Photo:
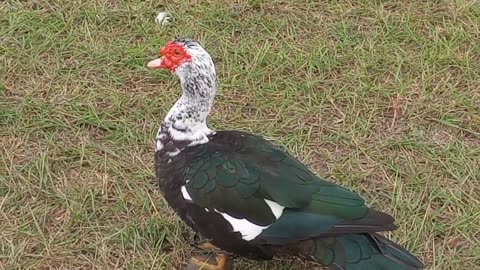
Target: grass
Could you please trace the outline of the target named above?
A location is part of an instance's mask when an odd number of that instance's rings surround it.
[[[362,194],[369,204],[395,216],[399,229],[387,235],[421,257],[430,269],[473,269],[480,264],[480,74],[480,3],[476,1],[260,1],[141,1],[9,1],[0,6],[0,237],[0,269],[170,269],[189,257],[192,234],[165,204],[154,182],[153,159],[153,139],[158,125],[179,94],[177,78],[168,73],[148,70],[144,64],[157,55],[160,47],[175,36],[198,38],[215,59],[221,87],[209,124],[216,129],[242,129],[273,138],[317,171]],[[272,262],[237,261],[237,269],[303,269],[305,265],[298,260],[278,259]],[[154,23],[155,12],[165,9],[173,13],[176,23],[164,29]]]

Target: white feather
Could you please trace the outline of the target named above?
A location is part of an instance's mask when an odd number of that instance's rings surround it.
[[[159,140],[156,141],[156,146],[155,150],[158,151],[160,151],[163,147],[163,143]]]
[[[162,129],[160,127],[157,133],[157,139],[161,140],[165,140],[167,137],[168,136],[164,133],[162,133]]]
[[[172,18],[170,14],[166,12],[162,11],[163,12],[159,12],[155,19],[155,22],[160,25],[165,26],[171,23],[171,20]]]
[[[170,156],[175,156],[179,154],[181,150],[179,149],[174,150],[176,151],[170,152],[167,154]]]
[[[187,190],[185,186],[182,186],[181,189],[182,194],[184,199],[186,200],[193,201],[193,200]]]
[[[215,209],[216,212],[220,214],[230,223],[232,227],[235,232],[239,232],[242,234],[242,238],[247,241],[253,240],[254,239],[265,229],[269,227],[270,226],[260,226],[253,223],[245,219],[238,219],[229,215],[225,213],[219,212],[219,211]]]
[[[189,132],[180,131],[172,127],[168,128],[171,135],[172,139],[180,141],[185,140],[190,140],[193,142],[188,145],[191,146],[201,144],[208,142],[209,140],[207,136],[214,133],[214,132],[207,127],[205,123],[199,123],[193,122],[184,126],[189,128]],[[181,121],[177,121],[177,128]]]
[[[215,209],[216,212],[220,214],[230,223],[232,227],[235,232],[241,232],[243,240],[249,241],[254,239],[266,229],[272,225],[262,226],[258,225],[251,222],[246,219],[239,219],[231,216],[225,213],[223,213]],[[274,216],[278,220],[282,214],[285,207],[273,201],[264,199],[265,201],[270,208]]]
[[[282,214],[285,207],[273,201],[265,199],[265,201],[268,205],[270,208],[272,212],[276,218],[278,220]]]

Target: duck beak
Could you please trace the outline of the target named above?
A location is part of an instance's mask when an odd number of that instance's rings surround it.
[[[168,68],[166,64],[164,62],[164,57],[163,57],[156,59],[149,62],[148,61],[147,67],[153,69],[161,69]]]

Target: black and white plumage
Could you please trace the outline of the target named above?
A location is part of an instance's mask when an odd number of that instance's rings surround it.
[[[375,232],[396,229],[391,216],[368,208],[357,194],[315,175],[303,164],[283,150],[261,137],[238,131],[213,131],[207,127],[207,117],[213,104],[216,91],[216,79],[215,70],[211,57],[197,42],[187,39],[177,39],[161,49],[162,57],[148,63],[149,68],[169,68],[181,79],[182,95],[167,115],[157,134],[155,159],[157,180],[166,200],[175,210],[185,223],[208,239],[214,245],[227,252],[253,259],[269,259],[276,255],[295,255],[326,265],[333,269],[417,269],[423,267],[422,263],[403,248],[381,236]]]

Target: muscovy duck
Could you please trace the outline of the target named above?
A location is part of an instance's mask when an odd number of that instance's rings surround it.
[[[387,214],[368,208],[358,194],[317,176],[303,164],[281,148],[259,136],[240,131],[213,131],[207,127],[207,118],[216,94],[216,74],[214,64],[209,54],[195,40],[180,38],[167,43],[160,51],[161,57],[148,63],[148,67],[154,69],[169,69],[179,77],[182,89],[182,95],[168,113],[156,136],[155,155],[156,177],[160,188],[166,200],[186,224],[209,241],[203,247],[218,247],[222,252],[214,263],[194,257],[190,261],[189,269],[231,269],[231,254],[253,259],[270,259],[274,256],[293,255],[327,266],[331,269],[368,270],[383,269],[396,270],[424,268],[423,264],[405,249],[376,232],[395,230],[394,219]]]

